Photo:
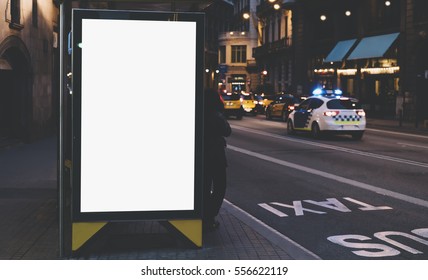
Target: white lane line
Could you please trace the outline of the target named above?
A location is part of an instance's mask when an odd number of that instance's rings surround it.
[[[276,230],[237,206],[225,199],[223,205],[224,209],[241,221],[249,226],[271,242],[284,250],[289,255],[294,259],[299,260],[320,260],[321,258],[315,254]]]
[[[405,146],[414,147],[428,149],[428,146],[414,145],[415,144],[402,143],[400,142],[396,144]]]
[[[426,168],[428,168],[428,163],[419,162],[410,160],[402,159],[394,157],[366,152],[342,147],[319,143],[308,141],[301,139],[297,139],[283,136],[271,133],[253,129],[232,125],[233,129],[241,130],[255,134],[266,136],[291,142],[300,143],[313,146],[334,150],[353,154],[390,161],[405,164]]]
[[[366,128],[366,130],[371,131],[384,133],[389,134],[404,136],[418,138],[428,139],[428,136],[421,135],[415,134],[406,133],[390,131],[386,130],[374,129],[370,128]]]
[[[285,161],[265,155],[247,150],[230,145],[227,145],[228,149],[260,159],[280,165],[316,175],[342,183],[373,192],[382,195],[390,197],[424,207],[428,209],[428,201],[427,201],[396,192],[384,189],[368,184],[360,182],[332,174],[300,165]]]

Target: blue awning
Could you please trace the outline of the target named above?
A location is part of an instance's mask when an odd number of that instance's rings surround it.
[[[362,59],[371,58],[376,58],[383,57],[387,51],[398,37],[400,33],[394,33],[390,34],[367,37],[363,38],[349,56],[348,60]]]
[[[325,59],[324,62],[339,62],[343,60],[350,50],[357,40],[355,39],[350,39],[352,40],[339,41]]]

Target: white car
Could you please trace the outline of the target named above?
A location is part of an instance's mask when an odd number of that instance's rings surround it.
[[[335,90],[315,89],[312,96],[310,96],[291,112],[287,124],[287,130],[288,134],[292,134],[298,131],[303,131],[310,132],[314,138],[319,138],[323,133],[346,134],[350,134],[352,138],[358,140],[362,138],[366,127],[366,120],[365,113],[357,99],[350,97],[343,97],[341,90]]]

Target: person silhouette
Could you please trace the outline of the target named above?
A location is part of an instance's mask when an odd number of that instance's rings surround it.
[[[226,142],[225,137],[230,136],[232,131],[230,125],[224,115],[224,103],[219,94],[215,90],[209,89],[204,90],[204,166],[203,215],[203,228],[206,230],[213,230],[219,227],[219,223],[215,218],[218,214],[224,198],[226,190],[226,173],[227,163],[225,150],[226,146]]]

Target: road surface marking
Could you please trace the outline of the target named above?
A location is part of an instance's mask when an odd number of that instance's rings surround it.
[[[282,160],[258,153],[247,150],[230,145],[227,145],[228,149],[260,159],[287,167],[299,170],[305,172],[309,173],[329,179],[342,183],[353,186],[358,188],[367,190],[378,194],[390,197],[397,199],[427,208],[428,208],[428,201],[427,201],[396,192],[388,190],[368,184],[360,182],[318,170],[300,165]]]
[[[414,147],[428,149],[428,146],[417,145],[405,143],[400,143],[400,142],[396,144],[400,145]]]
[[[240,126],[231,125],[233,129],[236,129],[256,134],[270,137],[283,140],[297,143],[301,143],[313,146],[334,150],[353,154],[385,160],[405,164],[426,168],[428,168],[428,163],[418,162],[410,160],[402,159],[394,157],[365,152],[347,148],[330,145],[321,143],[317,143],[300,139],[296,139],[283,136],[267,132],[257,130],[249,128],[240,127]]]
[[[428,139],[428,136],[421,135],[398,132],[383,130],[376,129],[366,128],[366,130],[371,131],[384,133],[398,135],[404,136],[408,136],[417,138],[421,138]]]
[[[426,237],[426,233],[428,232],[428,228],[419,228],[411,231],[414,235],[408,233],[396,231],[387,231],[377,232],[373,234],[375,238],[388,244],[375,243],[371,242],[376,240],[364,235],[352,234],[330,236],[326,239],[331,242],[341,246],[358,250],[351,251],[353,254],[364,257],[373,258],[390,257],[400,255],[403,250],[414,255],[419,254],[423,254],[423,252],[402,243],[405,239],[411,240],[412,244],[419,243],[428,246],[428,241],[419,237]],[[392,239],[388,236],[399,236],[401,241],[399,242]],[[387,245],[393,245],[395,248],[392,247]],[[394,248],[401,249],[400,251]],[[364,242],[358,242],[360,241],[366,241]]]
[[[271,242],[283,249],[293,258],[297,260],[308,260],[315,259],[320,260],[321,258],[315,254],[268,225],[263,222],[237,206],[225,199],[223,205],[226,211],[227,211],[240,220],[255,230]]]
[[[285,213],[269,205],[269,204],[285,208],[293,209],[296,216],[304,216],[305,212],[309,212],[317,214],[327,214],[327,212],[316,211],[316,210],[305,208],[302,205],[302,201],[298,200],[293,202],[293,204],[286,204],[278,202],[260,203],[258,205],[269,212],[281,218],[290,216]],[[335,198],[328,198],[323,201],[303,200],[303,202],[307,203],[321,207],[345,213],[346,212],[352,212],[352,210]],[[347,197],[343,197],[343,199],[363,207],[357,208],[362,211],[367,211],[390,210],[394,208],[387,206],[374,206],[357,200],[352,198]]]

